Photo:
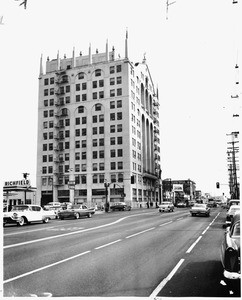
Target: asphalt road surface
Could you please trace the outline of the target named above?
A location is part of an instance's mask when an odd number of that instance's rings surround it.
[[[32,296],[73,297],[148,297],[152,299],[161,297],[240,297],[240,291],[239,286],[232,286],[224,280],[222,273],[222,266],[220,260],[220,246],[224,233],[223,224],[225,220],[225,211],[221,208],[212,208],[210,217],[191,217],[188,208],[177,208],[171,213],[159,213],[157,209],[138,209],[125,212],[116,212],[96,214],[91,219],[87,218],[63,220],[53,220],[46,224],[33,224],[22,226],[11,225],[4,227],[3,265],[4,264],[3,296],[8,297]]]

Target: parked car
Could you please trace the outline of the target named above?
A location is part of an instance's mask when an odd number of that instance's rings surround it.
[[[124,202],[115,202],[110,204],[110,209],[113,211],[117,210],[121,211],[122,209],[122,211],[126,210],[130,211],[131,210],[131,206],[127,204]]]
[[[195,203],[193,207],[192,206],[190,210],[191,216],[202,215],[207,216],[207,218],[210,214],[210,208],[205,204],[199,203]]]
[[[217,203],[216,203],[215,199],[208,199],[208,204],[207,202],[208,207],[217,207]]]
[[[95,212],[95,208],[89,208],[85,205],[69,205],[67,209],[63,209],[58,211],[58,218],[62,220],[66,218],[73,218],[78,219],[82,216],[86,216],[90,218],[92,217],[92,216]]]
[[[233,280],[237,280],[241,278],[240,267],[240,214],[236,214],[236,216],[234,217],[230,227],[227,227],[222,243],[221,248],[221,260],[224,270],[223,274],[225,278]]]
[[[231,223],[233,218],[236,214],[240,212],[240,205],[231,205],[226,215],[226,217],[225,226],[229,226]]]
[[[5,226],[5,224],[16,224],[21,226],[25,224],[28,224],[32,222],[39,222],[48,223],[48,222],[51,218],[46,211],[43,210],[41,206],[35,205],[14,205],[11,211],[3,214],[3,226]]]
[[[228,202],[228,206],[227,209],[228,209],[233,205],[240,205],[240,200],[236,199],[232,199]]]
[[[178,202],[176,205],[176,207],[178,207],[182,208],[187,207],[186,203],[184,202]]]
[[[44,206],[45,209],[54,208],[61,208],[62,203],[60,202],[50,202],[45,205]]]
[[[165,212],[165,211],[169,212],[173,212],[174,210],[174,206],[172,202],[162,202],[159,206],[158,210],[160,211],[158,212]]]
[[[46,208],[44,206],[44,210],[46,214],[47,217],[48,215],[50,219],[57,219],[58,217],[59,208],[54,207]]]

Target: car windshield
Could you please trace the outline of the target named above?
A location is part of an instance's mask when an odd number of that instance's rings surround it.
[[[230,213],[234,213],[239,210],[240,210],[240,209],[239,205],[238,207],[234,207],[230,209]]]
[[[236,223],[238,224],[235,224],[233,229],[232,236],[240,236],[240,223]]]
[[[22,206],[14,206],[12,207],[12,211],[20,211],[29,210],[29,207],[24,205],[20,205]]]

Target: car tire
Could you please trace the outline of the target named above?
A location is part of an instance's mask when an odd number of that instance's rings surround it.
[[[88,218],[91,218],[92,217],[92,213],[89,213],[88,216]]]
[[[43,223],[48,223],[49,222],[49,218],[48,217],[43,219]]]
[[[74,215],[75,219],[79,219],[80,217],[79,213],[75,213]]]
[[[25,218],[24,217],[20,217],[20,219],[18,223],[16,223],[20,226],[23,226],[25,223]]]
[[[63,217],[59,217],[60,220],[64,220],[64,218]]]

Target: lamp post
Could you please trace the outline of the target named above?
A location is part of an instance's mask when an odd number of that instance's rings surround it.
[[[109,210],[108,194],[108,188],[110,184],[105,178],[104,187],[105,185],[105,212],[108,212]]]
[[[74,204],[74,199],[75,183],[75,177],[73,172],[73,168],[70,168],[69,171],[69,180],[68,184],[70,193],[70,197],[69,199],[72,204]]]

